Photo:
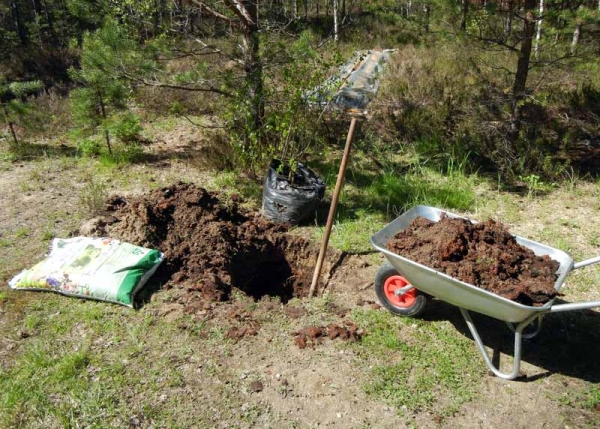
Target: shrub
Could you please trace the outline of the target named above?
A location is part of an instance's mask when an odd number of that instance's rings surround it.
[[[110,131],[123,142],[128,143],[134,142],[139,140],[142,129],[140,118],[132,112],[126,112],[119,115],[114,115],[111,119]]]
[[[84,138],[77,143],[77,151],[80,156],[87,157],[94,157],[100,155],[102,151],[102,146],[100,142],[99,142],[97,138]]]

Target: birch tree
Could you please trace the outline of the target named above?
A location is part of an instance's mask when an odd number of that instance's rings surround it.
[[[520,48],[518,52],[518,59],[512,91],[511,110],[509,140],[512,144],[517,140],[521,126],[521,115],[522,107],[521,103],[526,95],[527,81],[530,68],[530,63],[533,37],[535,32],[536,18],[534,15],[534,11],[536,4],[536,0],[524,0],[523,4],[522,31],[520,44]]]
[[[536,60],[539,58],[540,45],[540,41],[542,32],[543,17],[544,11],[544,0],[539,0],[539,15],[537,23],[537,29],[535,41],[534,56]]]
[[[338,0],[333,0],[333,10],[334,34],[334,38],[335,42],[337,42],[339,37],[338,35],[339,31],[338,24]]]

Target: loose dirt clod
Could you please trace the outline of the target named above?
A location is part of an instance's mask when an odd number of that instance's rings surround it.
[[[228,329],[225,335],[226,338],[234,340],[236,342],[246,336],[255,336],[259,332],[255,328],[242,326],[243,327],[232,327]]]
[[[301,307],[290,305],[286,306],[284,311],[287,315],[289,317],[293,319],[297,319],[305,315],[306,314],[306,310],[302,307]]]
[[[250,383],[250,390],[255,393],[257,393],[261,392],[264,388],[263,383],[259,381],[252,381],[254,382]]]
[[[295,337],[294,342],[299,348],[304,349],[309,346],[312,348],[319,343],[322,338],[327,337],[332,340],[339,338],[343,340],[359,341],[362,337],[363,333],[358,327],[357,325],[349,321],[344,321],[344,327],[333,323],[326,327],[310,326],[293,333]]]
[[[241,311],[234,307],[227,313],[227,318],[235,323],[240,324],[237,326],[233,326],[228,329],[225,335],[226,338],[234,340],[236,342],[247,336],[256,336],[261,327],[259,322],[254,319],[251,314]]]
[[[185,290],[183,301],[191,305],[193,301],[220,301],[228,299],[232,288],[237,288],[257,300],[266,295],[279,297],[284,303],[294,297],[306,296],[317,253],[316,247],[305,239],[287,234],[288,226],[271,222],[254,213],[246,213],[239,208],[237,198],[227,202],[221,201],[216,194],[190,184],[179,183],[131,200],[116,196],[109,199],[107,209],[114,221],[102,225],[105,230],[99,232],[134,244],[159,249],[165,254],[165,260],[155,275],[165,283],[165,287]]]
[[[547,256],[538,257],[529,249],[518,244],[515,239],[500,223],[490,220],[484,223],[474,224],[465,219],[454,219],[443,215],[439,222],[433,222],[421,217],[414,218],[408,227],[394,236],[387,244],[388,249],[411,260],[443,272],[453,277],[504,297],[526,305],[541,305],[556,296],[554,285],[559,264]]]

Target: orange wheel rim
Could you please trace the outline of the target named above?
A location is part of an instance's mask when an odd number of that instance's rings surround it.
[[[410,307],[415,303],[417,296],[417,291],[415,287],[405,293],[399,296],[395,295],[395,291],[408,285],[410,283],[405,278],[399,275],[394,275],[387,278],[384,284],[384,292],[386,297],[390,303],[397,307],[404,308]]]

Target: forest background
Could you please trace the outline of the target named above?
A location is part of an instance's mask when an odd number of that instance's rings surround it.
[[[211,130],[222,167],[261,172],[272,156],[293,162],[306,161],[339,139],[345,124],[343,117],[313,108],[306,94],[320,84],[357,50],[384,48],[397,50],[384,75],[380,94],[370,107],[370,119],[362,130],[375,145],[391,152],[407,145],[432,162],[457,159],[474,171],[485,171],[511,182],[527,179],[557,181],[574,171],[594,171],[599,141],[600,89],[598,27],[599,1],[467,1],[341,1],[297,0],[257,3],[239,0],[210,1],[188,0],[109,1],[17,0],[0,2],[0,87],[6,147],[16,156],[24,149],[21,143],[40,133],[75,145],[80,155],[134,158],[140,151],[142,125],[156,116],[204,117],[199,125]]]

